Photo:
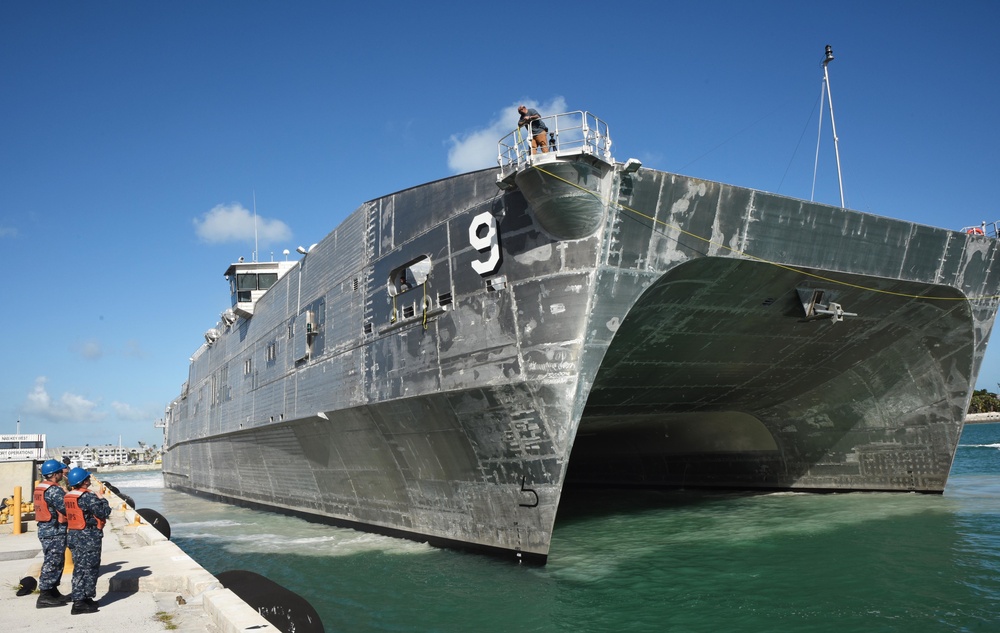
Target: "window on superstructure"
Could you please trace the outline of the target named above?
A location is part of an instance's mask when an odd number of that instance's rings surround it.
[[[266,362],[271,363],[275,361],[277,356],[277,342],[273,341],[267,345],[266,352]]]
[[[278,278],[277,273],[259,273],[257,284],[259,290],[267,290],[275,284]]]
[[[245,360],[244,369],[244,375],[248,375],[252,373],[252,358],[249,358]]]
[[[236,281],[237,301],[242,302],[248,302],[252,300],[251,292],[258,289],[258,275],[255,273],[238,273]]]
[[[396,296],[418,287],[426,282],[431,270],[431,260],[425,256],[421,256],[389,272],[388,289],[390,296]]]

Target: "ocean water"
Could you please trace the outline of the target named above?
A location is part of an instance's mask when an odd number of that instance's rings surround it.
[[[569,491],[564,497],[546,567],[530,567],[493,559],[232,506],[164,489],[159,472],[104,476],[141,506],[156,509],[170,521],[173,541],[212,573],[241,569],[255,571],[306,598],[321,615],[326,631],[515,632],[549,631],[792,632],[883,632],[1000,631],[1000,423],[966,426],[945,494],[731,494],[696,492]]]

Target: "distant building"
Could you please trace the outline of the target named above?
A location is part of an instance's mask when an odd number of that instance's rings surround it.
[[[106,445],[102,446],[85,446],[59,447],[49,451],[55,459],[69,458],[74,466],[80,466],[86,468],[93,468],[106,465],[126,464],[139,459],[144,455],[144,451],[139,448],[131,448],[114,445]]]
[[[45,458],[46,451],[45,447],[46,439],[46,434],[14,434],[10,435],[0,435],[0,461],[23,460],[41,460]]]

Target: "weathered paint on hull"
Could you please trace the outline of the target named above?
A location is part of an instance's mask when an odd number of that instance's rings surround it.
[[[262,297],[251,320],[240,320],[195,356],[186,389],[168,410],[164,476],[168,485],[236,500],[307,513],[352,526],[545,561],[563,484],[569,480],[600,483],[789,489],[942,491],[996,311],[998,285],[995,241],[646,169],[633,174],[599,169],[586,158],[550,161],[518,176],[519,191],[498,192],[495,169],[466,174],[380,198],[362,206]],[[857,317],[806,320],[799,297],[801,289],[821,290]],[[425,285],[392,298],[388,281],[401,265],[423,257],[434,265]],[[305,335],[288,325],[307,309],[320,316],[308,360],[295,361],[290,353]],[[488,273],[477,273],[473,263],[489,261],[491,233],[481,223],[484,212],[495,218],[500,259]],[[579,221],[559,219],[560,199],[572,213],[588,216]],[[266,360],[266,348],[276,342],[277,358]]]

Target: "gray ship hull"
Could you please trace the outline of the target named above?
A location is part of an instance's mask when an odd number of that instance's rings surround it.
[[[502,170],[484,170],[424,185],[371,201],[360,207],[257,300],[251,317],[226,320],[193,358],[188,383],[166,413],[164,476],[168,486],[313,516],[359,528],[545,562],[564,483],[726,487],[779,490],[943,491],[997,307],[996,241],[649,169],[630,171],[579,153],[547,156],[506,178]]]

